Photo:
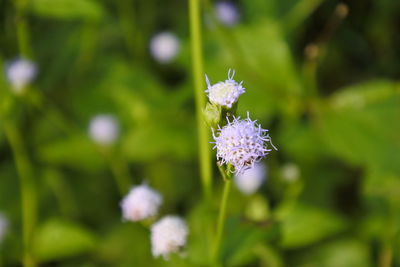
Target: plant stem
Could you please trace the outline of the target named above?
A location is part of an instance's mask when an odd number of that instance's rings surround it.
[[[123,196],[127,193],[129,188],[131,184],[127,169],[126,164],[119,159],[116,159],[115,156],[111,155],[107,155],[106,157],[109,162],[109,164],[119,191],[121,196]]]
[[[213,260],[215,264],[218,260],[219,253],[221,245],[225,222],[226,216],[226,212],[228,200],[229,195],[232,181],[231,180],[233,179],[224,179],[224,184],[223,193],[221,201],[219,213],[218,218],[217,227],[216,238],[214,242]]]
[[[24,267],[32,267],[36,266],[33,255],[33,246],[34,232],[36,221],[37,200],[34,181],[32,172],[32,168],[22,141],[22,137],[19,133],[14,124],[8,121],[4,125],[5,133],[9,142],[14,155],[17,170],[20,180],[21,194],[22,210],[23,232],[23,240],[24,248],[23,263]]]
[[[200,172],[204,195],[207,200],[210,199],[212,191],[212,178],[211,157],[209,143],[209,132],[204,123],[203,124],[202,110],[206,102],[203,88],[204,86],[204,78],[202,50],[201,28],[200,13],[200,0],[189,0],[189,13],[190,27],[191,45],[192,67],[194,82],[195,95],[197,128],[198,136],[199,156]]]

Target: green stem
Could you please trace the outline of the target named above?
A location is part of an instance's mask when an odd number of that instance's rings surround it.
[[[19,53],[20,51],[21,56],[26,57],[30,57],[31,55],[31,51],[29,45],[29,35],[28,26],[26,21],[25,10],[28,5],[28,0],[16,0],[15,3],[16,11],[16,15],[15,20],[18,43]]]
[[[137,29],[135,23],[135,17],[132,18],[132,16],[135,16],[135,11],[133,7],[133,2],[128,0],[119,0],[117,1],[119,16],[120,23],[124,38],[129,52],[133,57],[141,57],[143,54],[138,51],[138,44],[140,44],[142,40],[140,35],[137,33]]]
[[[37,199],[31,164],[30,163],[25,149],[23,144],[22,137],[17,130],[14,124],[10,122],[5,122],[4,129],[14,155],[17,170],[20,180],[21,194],[22,210],[23,232],[23,240],[24,248],[23,263],[24,267],[32,267],[36,266],[33,254],[33,246],[34,232],[36,221]]]
[[[217,228],[216,237],[214,243],[213,259],[214,263],[218,262],[218,258],[220,250],[224,228],[226,216],[226,212],[228,200],[229,195],[232,181],[230,180],[232,179],[224,179],[224,185],[222,198],[218,217]]]
[[[196,111],[197,128],[198,136],[199,156],[200,172],[204,195],[205,195],[206,199],[210,199],[212,190],[212,179],[211,156],[209,142],[209,130],[203,122],[203,118],[202,109],[206,103],[204,91],[204,75],[203,66],[202,45],[201,32],[200,9],[200,0],[189,0],[189,10],[190,30],[191,44],[192,68],[194,80]]]
[[[111,155],[110,155],[108,156],[107,156],[110,166],[112,172],[119,190],[121,196],[124,196],[128,191],[128,190],[131,185],[131,183],[126,166],[122,161],[115,158]]]

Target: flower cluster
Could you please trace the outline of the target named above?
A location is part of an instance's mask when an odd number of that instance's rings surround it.
[[[132,188],[126,197],[122,200],[121,205],[124,220],[137,221],[142,220],[156,215],[160,206],[162,202],[162,198],[160,194],[145,184],[143,184]]]
[[[151,227],[151,238],[152,253],[154,257],[162,256],[166,259],[168,259],[169,254],[178,252],[185,246],[188,233],[188,228],[184,220],[177,216],[168,215],[155,223]],[[162,203],[162,196],[156,191],[145,184],[133,187],[125,198],[121,202],[122,215],[125,220],[136,222],[144,219],[153,218],[157,215],[159,208]]]
[[[182,247],[186,244],[188,232],[188,228],[185,222],[180,218],[176,216],[166,216],[151,226],[151,233],[152,253],[154,257],[162,256],[167,260],[169,254],[179,252]]]
[[[231,114],[234,113],[233,105],[238,101],[239,96],[246,91],[242,86],[242,82],[238,83],[233,79],[235,71],[228,70],[228,80],[211,85],[206,74],[207,89],[208,97],[211,104],[216,106],[217,113],[216,117],[213,112],[205,112],[206,121],[208,122],[219,121],[222,114],[221,107],[229,111],[229,116],[226,117],[227,124],[221,128],[219,124],[215,134],[214,128],[212,127],[214,142],[214,149],[217,149],[217,159],[219,159],[221,165],[225,164],[233,166],[236,174],[242,174],[245,170],[253,167],[255,162],[259,161],[267,155],[272,149],[276,149],[272,143],[266,129],[262,129],[260,125],[255,121],[251,120],[248,113],[246,119],[241,119]],[[210,111],[209,104],[207,104],[205,111]],[[210,114],[214,116],[213,118],[207,118]],[[267,145],[270,144],[271,148]]]
[[[221,164],[231,164],[235,169],[235,173],[238,174],[251,167],[253,167],[254,163],[265,157],[272,149],[268,148],[268,143],[275,149],[268,134],[267,135],[268,130],[262,129],[260,125],[253,121],[248,117],[245,119],[240,119],[240,117],[234,117],[233,121],[228,120],[228,124],[222,128],[218,128],[216,136],[213,131],[213,136],[215,143],[214,149],[217,148],[217,158],[221,160]]]
[[[242,86],[242,82],[239,83],[234,80],[235,71],[229,70],[228,73],[228,79],[223,82],[219,82],[213,85],[211,85],[207,75],[206,74],[207,90],[205,91],[208,95],[209,101],[213,104],[221,106],[228,109],[232,108],[233,104],[237,102],[240,95],[244,93],[246,89]]]

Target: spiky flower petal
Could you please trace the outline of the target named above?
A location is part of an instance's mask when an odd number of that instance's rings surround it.
[[[214,149],[217,148],[217,159],[219,159],[221,164],[231,164],[235,169],[235,173],[238,174],[251,167],[267,155],[272,149],[268,148],[268,144],[270,144],[272,148],[276,149],[273,145],[266,129],[262,129],[260,125],[250,119],[249,116],[245,119],[240,119],[240,117],[234,117],[233,121],[228,120],[228,124],[222,128],[218,128],[217,134],[213,133],[215,144]]]
[[[137,221],[142,220],[156,215],[160,206],[162,202],[162,198],[160,194],[145,184],[143,184],[132,188],[126,197],[122,200],[121,205],[124,220]]]
[[[187,239],[188,232],[188,228],[184,220],[177,216],[173,216],[169,215],[171,216],[166,216],[151,226],[151,237],[152,253],[154,257],[162,256],[166,259],[168,259],[169,254],[179,252],[181,248],[185,246]]]
[[[219,82],[213,85],[211,85],[207,75],[206,76],[207,87],[209,87],[205,91],[208,95],[209,101],[214,104],[222,106],[228,108],[232,108],[232,105],[238,101],[239,96],[245,92],[245,88],[242,86],[242,82],[238,83],[233,78],[235,74],[235,71],[230,69],[228,72],[228,79],[223,82]]]

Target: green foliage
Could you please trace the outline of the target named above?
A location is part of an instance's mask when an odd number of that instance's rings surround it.
[[[104,12],[102,7],[98,1],[92,0],[59,0],[55,1],[49,0],[32,0],[31,3],[31,10],[36,16],[43,17],[53,18],[58,19],[83,19],[98,20],[102,17]]]
[[[96,246],[96,240],[93,234],[89,230],[85,229],[80,226],[70,222],[64,221],[60,219],[51,219],[43,224],[38,230],[36,240],[34,245],[36,257],[42,261],[59,260],[63,258],[74,256],[91,251]]]
[[[5,75],[0,75],[0,212],[8,218],[9,226],[4,240],[0,240],[0,266],[18,266],[24,256],[22,199],[24,178],[30,177],[38,199],[37,222],[34,244],[34,255],[41,265],[69,266],[210,266],[222,183],[216,166],[213,170],[213,195],[204,201],[200,183],[196,122],[187,5],[183,1],[81,0],[0,1],[0,73],[5,74],[9,63],[23,53],[38,64],[38,75],[24,95],[15,95]],[[220,255],[221,266],[292,266],[353,267],[384,266],[400,266],[400,99],[398,37],[399,0],[354,0],[338,7],[338,1],[304,0],[288,1],[236,0],[240,14],[239,24],[231,26],[220,24],[213,13],[213,1],[202,1],[202,23],[204,70],[212,83],[225,80],[229,68],[236,69],[235,80],[242,81],[246,89],[237,106],[237,114],[243,117],[247,112],[267,130],[279,151],[273,151],[266,160],[268,175],[266,182],[254,196],[244,196],[234,187],[228,200],[227,217]],[[152,258],[149,234],[150,221],[140,223],[122,222],[119,204],[126,189],[117,187],[118,179],[134,185],[146,182],[160,192],[164,199],[159,215],[176,214],[185,218],[190,228],[188,244],[182,254],[186,256],[172,255],[169,261]],[[91,140],[88,130],[91,119],[98,114],[110,114],[118,118],[121,135],[113,146],[101,146]],[[170,63],[162,64],[153,58],[149,46],[152,36],[162,30],[172,31],[180,38],[180,53]],[[299,168],[300,175],[294,180],[285,178],[284,167],[289,163]],[[20,138],[20,144],[15,147],[10,124]],[[208,105],[207,114],[219,114],[220,110]],[[209,124],[215,127],[215,116],[210,116]]]

